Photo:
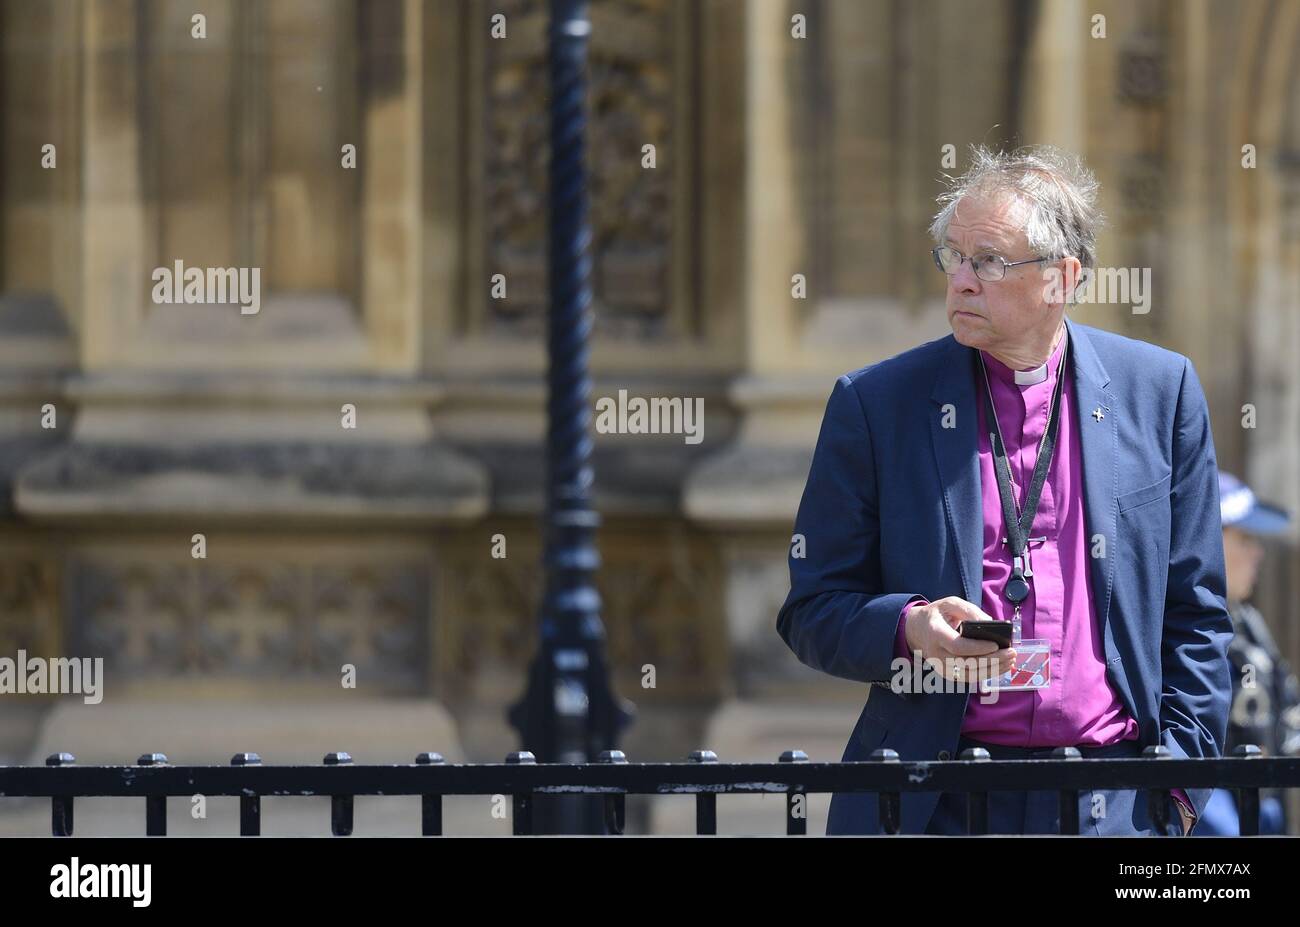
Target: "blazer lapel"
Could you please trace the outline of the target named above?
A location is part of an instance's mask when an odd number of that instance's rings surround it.
[[[978,606],[981,600],[983,565],[983,522],[978,454],[976,396],[974,388],[975,350],[962,345],[949,335],[947,352],[931,394],[936,407],[931,417],[931,436],[944,497],[947,522],[958,556],[958,565],[966,600]]]
[[[1113,591],[1114,557],[1117,529],[1118,430],[1115,423],[1120,412],[1114,395],[1106,388],[1110,380],[1086,333],[1067,317],[1066,324],[1071,340],[1070,347],[1073,360],[1075,408],[1084,472],[1083,489],[1090,575],[1098,619],[1101,625],[1109,659],[1113,649],[1109,624],[1109,615]],[[1094,413],[1100,411],[1100,420]]]

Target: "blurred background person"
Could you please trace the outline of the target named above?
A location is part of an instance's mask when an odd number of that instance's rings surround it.
[[[1228,651],[1233,668],[1233,694],[1225,751],[1228,756],[1241,744],[1255,744],[1267,755],[1279,756],[1300,753],[1300,682],[1282,655],[1260,611],[1250,603],[1265,550],[1260,538],[1285,534],[1290,523],[1287,512],[1258,500],[1252,490],[1237,477],[1221,471],[1219,477],[1220,501],[1229,607],[1236,633]],[[1239,836],[1239,821],[1236,800],[1231,790],[1216,789],[1194,834],[1198,836]],[[1263,788],[1260,795],[1260,834],[1286,834],[1287,816],[1281,790]]]

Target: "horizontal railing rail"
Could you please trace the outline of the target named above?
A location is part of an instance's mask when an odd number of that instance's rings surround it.
[[[264,766],[256,753],[235,754],[229,766],[177,766],[161,754],[143,754],[133,766],[78,766],[68,753],[50,755],[45,766],[0,767],[0,798],[50,798],[54,836],[71,836],[76,798],[137,797],[145,800],[145,834],[162,836],[167,832],[166,798],[197,795],[239,797],[241,836],[261,834],[261,797],[330,796],[332,833],[338,837],[352,834],[354,796],[420,796],[422,835],[442,835],[442,798],[450,796],[505,794],[512,797],[514,835],[532,834],[533,795],[603,795],[608,833],[624,833],[626,795],[695,795],[697,835],[716,835],[718,794],[786,794],[786,834],[806,834],[808,793],[878,792],[882,834],[898,833],[903,794],[917,792],[967,792],[969,833],[987,833],[989,791],[1055,791],[1060,797],[1060,833],[1079,834],[1078,792],[1091,789],[1147,789],[1150,814],[1160,833],[1171,818],[1170,788],[1222,788],[1236,792],[1243,836],[1258,835],[1260,788],[1300,788],[1300,756],[1264,757],[1256,747],[1240,747],[1232,758],[1174,758],[1164,746],[1146,748],[1142,757],[1083,758],[1075,748],[1060,748],[1047,758],[992,760],[983,748],[966,749],[957,760],[901,761],[893,750],[877,750],[867,762],[812,763],[801,750],[786,751],[776,763],[719,763],[713,751],[694,751],[686,763],[628,763],[622,751],[607,751],[593,764],[538,764],[529,752],[511,753],[504,764],[449,764],[437,753],[421,753],[411,765],[355,765],[347,753],[328,753],[321,766]]]

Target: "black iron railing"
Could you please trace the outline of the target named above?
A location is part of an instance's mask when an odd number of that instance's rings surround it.
[[[352,834],[354,795],[420,797],[422,835],[441,836],[443,796],[510,794],[513,804],[513,834],[533,834],[533,795],[588,794],[604,796],[604,824],[609,835],[624,833],[626,795],[694,795],[697,835],[716,835],[718,794],[786,794],[786,834],[806,834],[808,793],[878,792],[882,833],[898,833],[903,794],[914,792],[964,792],[969,794],[969,833],[987,833],[989,790],[1050,790],[1059,793],[1061,833],[1078,834],[1078,792],[1090,789],[1147,789],[1152,820],[1161,833],[1171,816],[1169,788],[1223,788],[1236,792],[1242,836],[1259,834],[1259,789],[1300,787],[1300,757],[1263,757],[1256,747],[1240,747],[1232,758],[1174,759],[1165,747],[1147,747],[1142,757],[1084,759],[1075,748],[1060,748],[1048,759],[991,760],[983,748],[966,749],[957,761],[901,762],[893,750],[877,750],[869,762],[810,763],[802,750],[786,751],[777,763],[719,763],[713,751],[693,751],[687,763],[628,763],[621,751],[602,752],[599,762],[582,764],[538,764],[529,752],[511,753],[504,764],[447,764],[438,753],[421,753],[411,765],[355,766],[347,753],[329,753],[321,766],[268,766],[255,754],[235,754],[229,766],[172,766],[162,754],[146,754],[130,766],[77,766],[70,753],[52,754],[44,767],[0,767],[0,797],[51,798],[53,835],[72,835],[74,799],[92,797],[138,797],[144,799],[146,836],[167,834],[166,797],[202,795],[240,798],[240,835],[260,835],[262,796],[330,796],[332,832],[336,837]]]

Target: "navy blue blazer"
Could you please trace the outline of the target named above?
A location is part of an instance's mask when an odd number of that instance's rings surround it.
[[[805,543],[791,545],[791,590],[777,617],[777,631],[802,663],[831,675],[869,684],[868,697],[841,760],[864,761],[878,748],[893,748],[903,761],[954,757],[969,693],[895,693],[889,685],[900,609],[916,593],[933,600],[953,595],[981,605],[983,527],[977,435],[976,352],[950,335],[839,377],[829,398],[794,527]],[[1232,689],[1227,648],[1233,632],[1226,601],[1216,459],[1206,400],[1191,362],[1180,354],[1067,319],[1084,474],[1085,520],[1092,556],[1089,569],[1111,685],[1139,726],[1141,744],[1165,744],[1176,758],[1222,756]],[[877,795],[845,792],[832,797],[827,834],[879,834]],[[924,833],[939,793],[909,793],[902,801],[901,832]],[[1212,790],[1188,789],[1188,795],[1200,819]]]

